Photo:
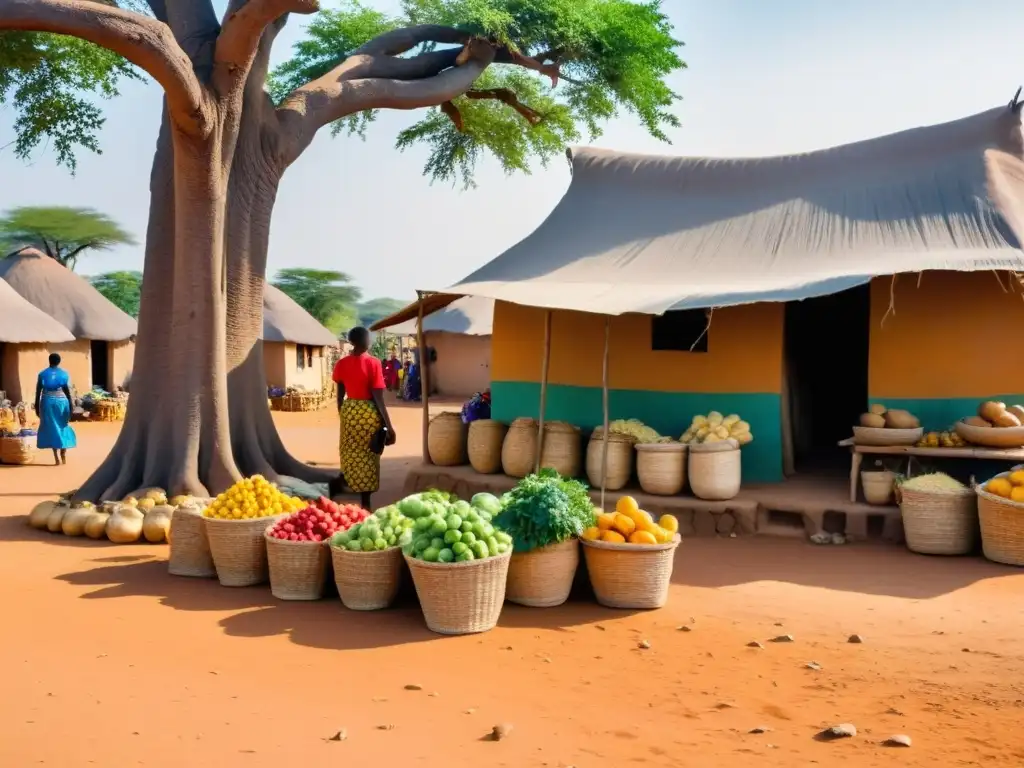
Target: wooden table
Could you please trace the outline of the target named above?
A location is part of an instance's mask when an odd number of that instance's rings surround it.
[[[853,438],[848,438],[839,442],[839,447],[847,447],[851,448],[850,498],[851,502],[856,502],[859,477],[864,455],[918,456],[957,459],[985,459],[1024,463],[1024,448],[1008,449],[987,448],[978,446],[954,448],[921,447],[913,446],[880,446],[856,444]]]

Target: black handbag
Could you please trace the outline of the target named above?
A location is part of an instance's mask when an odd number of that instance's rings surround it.
[[[386,444],[387,436],[387,427],[382,425],[372,437],[370,443],[370,450],[377,455],[382,455]]]

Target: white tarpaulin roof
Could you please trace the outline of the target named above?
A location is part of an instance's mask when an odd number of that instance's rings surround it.
[[[424,319],[423,328],[425,332],[444,332],[478,336],[487,336],[492,334],[494,301],[490,299],[470,296],[459,299]],[[417,334],[417,320],[414,319],[393,325],[387,325],[387,318],[374,325],[373,330],[385,330],[391,333],[403,335]]]
[[[570,151],[573,177],[567,192],[548,218],[529,236],[457,284],[425,300],[430,312],[464,294],[528,305],[609,314],[634,312],[656,314],[672,309],[800,299],[840,291],[882,275],[929,270],[1024,270],[1024,149],[1019,106],[1003,107],[956,121],[805,154],[757,159],[716,159],[640,155],[585,148]],[[415,305],[381,322],[401,322],[416,314]]]

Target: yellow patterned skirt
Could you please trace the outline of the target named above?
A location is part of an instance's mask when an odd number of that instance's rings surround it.
[[[340,410],[340,426],[339,447],[341,471],[347,487],[358,493],[371,493],[379,490],[380,470],[380,456],[370,449],[371,440],[382,426],[381,418],[373,401],[345,399]]]

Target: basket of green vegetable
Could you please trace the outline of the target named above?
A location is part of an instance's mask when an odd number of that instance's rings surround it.
[[[500,509],[500,501],[492,494],[478,494],[470,501],[448,501],[434,497],[411,504],[400,502],[399,507],[405,515],[413,519],[413,540],[402,547],[428,628],[438,634],[455,635],[484,632],[493,628],[497,623],[504,600],[512,540],[508,534],[495,528],[491,520]]]
[[[394,600],[400,587],[402,571],[401,547],[411,542],[413,521],[403,514],[398,506],[394,505],[378,510],[364,520],[334,535],[329,541],[335,582],[342,603],[350,610],[367,611],[387,608]]]
[[[495,519],[495,524],[513,538],[513,553],[509,567],[506,599],[517,604],[533,607],[553,607],[563,604],[570,594],[579,560],[578,538],[583,530],[595,524],[593,506],[585,485],[577,480],[561,477],[555,470],[546,468],[521,480],[502,500],[502,509]]]

